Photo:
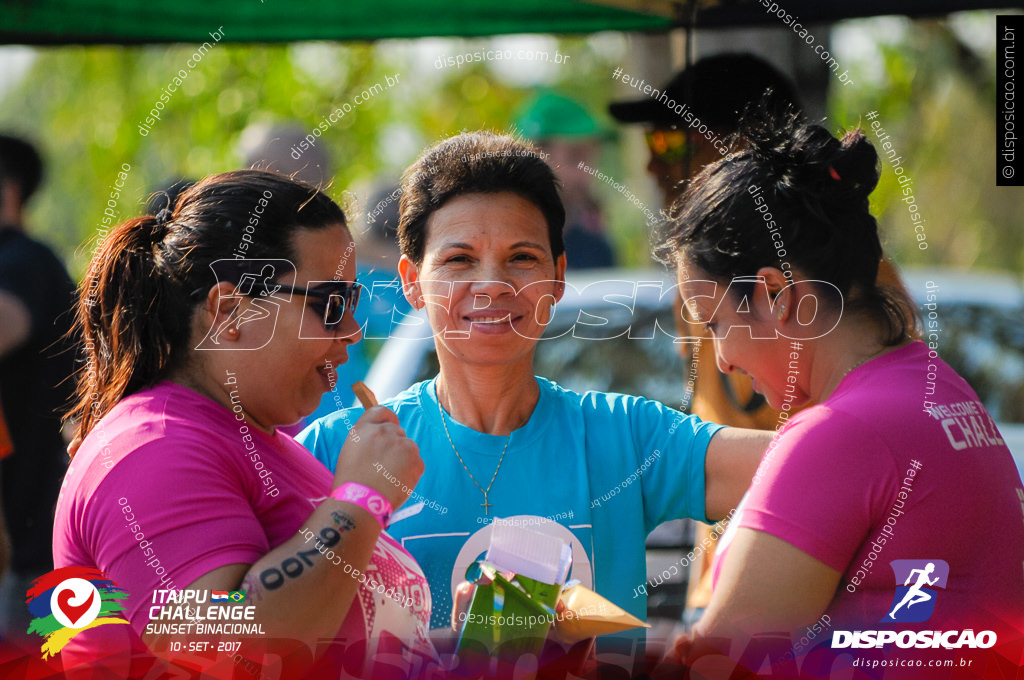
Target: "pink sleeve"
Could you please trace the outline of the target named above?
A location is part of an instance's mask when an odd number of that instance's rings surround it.
[[[217,439],[201,442],[175,437],[145,444],[120,461],[107,475],[91,498],[83,529],[95,539],[88,542],[100,553],[92,556],[130,595],[127,610],[137,631],[147,623],[153,590],[184,589],[196,579],[214,569],[234,563],[252,564],[269,550],[268,540],[249,499],[252,492],[239,465],[225,452],[214,451]]]
[[[761,481],[751,488],[738,526],[763,531],[781,539],[840,572],[845,572],[878,517],[883,515],[898,486],[895,461],[885,443],[870,430],[868,425],[855,418],[820,405],[798,415],[780,436],[772,457],[763,464]]]

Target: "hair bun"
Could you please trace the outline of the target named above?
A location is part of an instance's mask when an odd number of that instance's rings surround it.
[[[800,156],[800,150],[793,135],[793,130],[799,126],[802,121],[802,115],[791,109],[783,114],[769,109],[766,94],[756,107],[747,111],[741,124],[740,133],[741,141],[748,145],[756,159],[773,174],[781,179],[794,174],[804,161]]]
[[[868,196],[877,186],[880,176],[878,155],[874,147],[860,129],[845,133],[831,160],[830,166],[838,177],[838,191],[849,195],[851,200],[866,200]]]
[[[763,99],[756,108],[747,111],[740,133],[741,143],[747,146],[766,177],[772,179],[777,189],[787,195],[806,193],[819,196],[832,193],[845,184],[845,175],[833,162],[840,149],[840,143],[822,126],[808,125],[802,113],[792,110],[781,113],[770,109]]]
[[[861,204],[876,187],[880,176],[878,156],[873,146],[860,130],[849,131],[838,141],[824,126],[808,124],[802,114],[791,110],[781,114],[770,110],[763,102],[747,112],[739,135],[767,176],[774,178],[777,188],[785,194],[803,193]]]

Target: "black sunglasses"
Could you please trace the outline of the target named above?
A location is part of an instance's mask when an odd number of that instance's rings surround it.
[[[279,293],[301,295],[306,298],[306,303],[320,315],[325,330],[332,331],[337,328],[348,310],[354,313],[358,303],[362,286],[359,282],[337,281],[324,282],[312,288],[296,288],[288,285],[258,281],[245,293],[250,296],[258,295],[264,297],[269,297]]]

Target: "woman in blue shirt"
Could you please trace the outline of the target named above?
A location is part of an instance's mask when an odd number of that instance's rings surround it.
[[[532,529],[562,537],[574,546],[572,576],[638,617],[646,618],[645,537],[658,523],[685,516],[705,521],[725,518],[747,488],[771,434],[752,430],[724,429],[644,398],[599,392],[575,393],[533,374],[535,345],[564,289],[565,256],[562,235],[565,214],[554,173],[533,148],[511,137],[475,131],[450,138],[430,149],[404,174],[399,233],[402,256],[399,268],[407,301],[426,312],[435,338],[441,373],[384,403],[396,413],[407,435],[417,443],[427,468],[412,496],[388,531],[419,561],[432,587],[434,628],[449,625],[453,590],[465,578],[466,568],[487,550],[492,519],[514,517]],[[298,437],[325,465],[332,466],[361,409],[349,409],[322,418]]]

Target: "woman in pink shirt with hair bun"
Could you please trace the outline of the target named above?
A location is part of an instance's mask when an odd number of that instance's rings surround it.
[[[688,314],[711,330],[719,370],[747,374],[772,407],[783,412],[779,430],[719,545],[713,597],[691,636],[679,640],[669,663],[712,668],[722,655],[756,673],[771,662],[769,677],[834,677],[867,667],[874,676],[949,677],[949,671],[925,671],[911,662],[974,663],[973,674],[1019,649],[1024,623],[1024,489],[1008,448],[975,392],[930,347],[915,339],[913,304],[898,290],[875,285],[883,250],[867,198],[879,180],[879,156],[862,131],[850,131],[840,138],[795,116],[783,119],[751,116],[734,153],[700,172],[676,204],[663,241],[662,256],[676,266]],[[816,404],[788,418],[790,410],[810,400]]]

